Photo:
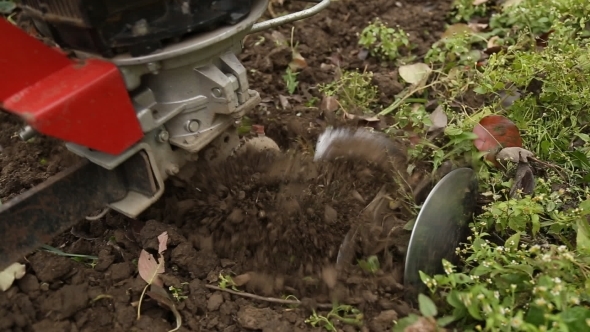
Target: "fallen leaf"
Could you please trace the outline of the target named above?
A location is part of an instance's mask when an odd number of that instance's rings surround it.
[[[437,130],[446,128],[447,127],[448,119],[443,107],[440,105],[436,107],[436,108],[430,115],[430,119],[432,123],[432,125],[428,128],[428,132],[432,132]]]
[[[489,1],[487,0],[474,0],[472,4],[475,6],[483,4]]]
[[[509,194],[511,198],[516,198],[521,195],[530,195],[534,192],[535,184],[533,172],[532,167],[528,163],[524,162],[519,162],[517,170],[515,175],[514,182]]]
[[[26,266],[22,264],[18,263],[14,263],[9,266],[4,270],[0,272],[0,290],[4,292],[10,288],[15,280],[21,279],[26,273]]]
[[[140,275],[149,285],[154,284],[161,286],[163,285],[162,281],[158,275],[165,272],[164,259],[162,254],[167,248],[166,244],[167,242],[168,236],[167,232],[164,232],[158,236],[159,245],[158,252],[158,257],[157,259],[151,254],[145,250],[141,250],[139,259],[138,260],[138,270]]]
[[[294,72],[302,69],[307,68],[308,65],[304,57],[295,49],[293,49],[292,54],[292,59],[288,66]]]
[[[173,300],[169,296],[165,289],[159,286],[152,285],[150,288],[150,291],[146,292],[146,295],[155,300],[160,306],[170,310],[173,314],[176,320],[176,327],[168,332],[173,332],[178,330],[182,325],[182,317],[178,311]]]
[[[167,249],[168,233],[166,232],[164,232],[157,237],[159,244],[158,253],[161,254]]]
[[[322,111],[333,112],[337,111],[340,106],[335,96],[324,96],[320,104],[320,110]]]
[[[510,161],[516,163],[522,162],[524,163],[528,163],[528,157],[534,157],[534,153],[530,151],[520,147],[508,147],[504,148],[497,153],[496,158],[499,162],[506,161]]]
[[[479,151],[486,152],[490,152],[487,159],[495,163],[497,162],[494,159],[496,153],[501,149],[508,147],[522,147],[522,140],[517,126],[506,117],[497,115],[491,115],[485,117],[474,127],[473,132],[478,138],[474,140],[474,144]]]
[[[427,64],[423,63],[413,63],[415,64],[404,65],[399,67],[398,71],[400,76],[408,83],[413,84],[418,84],[427,80],[432,70]]]
[[[288,100],[288,97],[281,95],[279,95],[279,101],[281,106],[283,110],[285,110],[290,107],[290,104]]]

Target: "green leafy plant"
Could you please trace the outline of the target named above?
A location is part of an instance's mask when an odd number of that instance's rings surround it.
[[[473,0],[455,0],[453,3],[451,13],[451,20],[453,23],[462,22],[469,22],[472,18],[477,17],[483,17],[487,14],[488,10],[487,4],[485,2],[480,4],[477,3]]]
[[[368,71],[361,72],[353,71],[341,71],[338,78],[333,82],[318,85],[319,91],[325,95],[330,97],[334,97],[344,111],[348,113],[359,111],[363,113],[370,113],[377,99],[378,89],[372,83],[373,73]]]
[[[344,324],[362,327],[363,315],[358,309],[348,305],[335,305],[329,313],[324,316],[319,314],[314,310],[309,318],[304,321],[314,327],[323,327],[327,331],[336,331],[335,322],[338,321]]]
[[[219,280],[218,284],[220,288],[225,289],[228,287],[232,287],[230,288],[235,291],[239,291],[236,284],[230,275],[226,275],[220,274],[219,276]]]
[[[400,28],[393,28],[386,26],[380,19],[376,19],[366,27],[365,27],[359,35],[359,44],[370,52],[371,55],[386,61],[396,61],[401,55],[402,51],[408,51],[412,49],[407,33]]]
[[[373,256],[369,256],[366,260],[359,260],[358,263],[359,267],[364,271],[371,274],[375,274],[380,268],[380,265],[378,257],[374,255],[371,255]]]
[[[183,289],[172,286],[169,286],[169,290],[171,293],[172,297],[178,301],[181,301],[188,298],[188,296],[184,295]],[[182,283],[182,285],[185,285],[189,283],[187,283]]]
[[[294,94],[299,84],[297,80],[297,75],[298,77],[299,73],[294,71],[289,67],[288,67],[285,72],[285,73],[282,77],[286,85],[288,93],[292,96]]]

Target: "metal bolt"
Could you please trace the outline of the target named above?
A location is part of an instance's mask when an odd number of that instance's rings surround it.
[[[163,130],[159,132],[157,137],[158,141],[163,143],[164,142],[168,141],[170,136],[168,131],[164,130]]]
[[[179,166],[175,164],[170,164],[166,169],[166,173],[170,176],[171,176],[175,175],[179,173]]]
[[[23,127],[19,133],[19,137],[24,141],[28,141],[29,140],[37,135],[37,132],[32,127],[27,125],[28,126]]]
[[[198,131],[200,127],[200,124],[198,120],[190,120],[186,122],[185,127],[186,130],[193,133]]]
[[[157,75],[159,72],[160,66],[158,63],[154,62],[150,62],[146,64],[147,68],[152,74]]]
[[[211,90],[212,91],[212,95],[217,98],[221,98],[223,94],[222,95],[222,90],[220,88],[216,87]]]

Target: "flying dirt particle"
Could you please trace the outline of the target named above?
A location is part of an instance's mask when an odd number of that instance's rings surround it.
[[[322,279],[331,290],[336,284],[337,280],[337,276],[338,272],[334,266],[326,266],[322,271]]]

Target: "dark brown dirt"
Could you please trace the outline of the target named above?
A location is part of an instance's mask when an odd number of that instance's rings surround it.
[[[67,232],[54,240],[52,245],[70,253],[96,255],[99,259],[92,265],[40,251],[27,257],[27,275],[0,296],[0,331],[167,331],[174,327],[174,315],[148,297],[143,301],[141,318],[137,320],[135,307],[145,283],[137,273],[137,261],[141,249],[157,249],[157,236],[166,231],[169,237],[165,254],[166,271],[162,276],[165,286],[178,288],[186,298],[173,301],[182,317],[182,331],[321,331],[304,322],[316,305],[337,300],[354,306],[364,313],[363,328],[337,324],[339,331],[389,331],[393,321],[413,311],[402,299],[403,293],[401,264],[408,233],[401,228],[407,220],[405,209],[396,206],[399,189],[394,177],[375,165],[356,161],[311,163],[308,155],[291,153],[286,156],[250,155],[201,172],[187,187],[169,187],[165,197],[136,221],[112,213],[97,222],[85,222],[77,227],[76,236]],[[304,151],[313,145],[326,120],[318,109],[302,106],[313,97],[320,97],[314,85],[333,80],[335,69],[321,64],[337,65],[345,69],[367,69],[374,72],[381,103],[388,104],[401,89],[394,65],[385,66],[373,59],[359,60],[356,34],[373,18],[378,17],[391,24],[398,24],[409,33],[418,55],[424,54],[444,29],[444,16],[451,1],[347,1],[334,1],[329,9],[317,16],[295,24],[294,38],[309,67],[300,74],[297,95],[284,110],[278,96],[288,96],[282,78],[291,54],[275,46],[270,31],[248,36],[241,59],[250,71],[251,87],[261,92],[264,103],[249,116],[284,148]],[[39,139],[26,143],[14,137],[22,123],[0,113],[0,199],[4,201],[30,188],[69,165],[72,157],[61,144],[49,139]],[[208,289],[205,285],[218,285],[220,275],[232,275],[242,290],[262,296],[282,297],[294,295],[305,303],[297,309]],[[340,258],[351,263],[374,254],[380,258],[381,270],[373,274],[348,265],[336,265],[340,246],[350,229],[359,231]],[[303,6],[299,1],[285,6],[285,10],[292,11]],[[278,29],[283,35],[290,36],[291,25]],[[367,206],[375,197],[380,204]]]
[[[39,184],[45,180],[50,176],[55,174],[74,162],[76,157],[68,153],[64,145],[55,140],[46,138],[40,139],[33,139],[27,142],[22,141],[18,135],[19,132],[24,123],[13,116],[0,111],[0,200],[5,201]]]

